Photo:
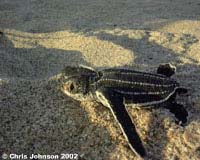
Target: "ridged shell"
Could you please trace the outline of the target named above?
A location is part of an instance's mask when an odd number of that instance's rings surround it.
[[[128,103],[140,104],[144,104],[148,105],[152,104],[161,103],[167,100],[171,96],[174,94],[179,85],[176,81],[170,78],[163,75],[140,72],[132,70],[122,69],[107,69],[102,71],[101,70],[100,76],[101,74],[101,78],[96,82],[97,89],[98,88],[104,87],[112,89],[122,95]]]

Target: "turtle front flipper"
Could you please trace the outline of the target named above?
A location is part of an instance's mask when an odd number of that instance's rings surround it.
[[[169,63],[165,64],[163,64],[159,65],[158,69],[157,70],[157,74],[165,75],[165,76],[169,77],[173,75],[174,73],[175,75],[176,68],[177,67],[173,66]]]
[[[146,156],[146,152],[141,140],[136,130],[135,126],[132,121],[128,113],[124,104],[123,103],[123,98],[120,94],[116,93],[110,89],[101,89],[103,90],[96,91],[96,94],[101,103],[110,108],[111,111],[114,117],[118,123],[130,147],[133,151],[133,152],[142,157],[144,157]]]

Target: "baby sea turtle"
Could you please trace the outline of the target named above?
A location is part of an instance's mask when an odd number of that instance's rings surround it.
[[[182,93],[186,93],[187,89],[180,87],[178,82],[170,77],[175,73],[175,67],[169,64],[164,64],[159,66],[157,70],[157,74],[136,71],[128,69],[105,69],[100,71],[96,71],[92,68],[81,66],[76,67],[68,66],[63,70],[61,78],[62,85],[61,90],[67,95],[75,99],[80,101],[89,99],[93,99],[99,102],[108,107],[111,111],[114,117],[118,123],[131,149],[138,155],[142,157],[146,157],[146,152],[141,140],[131,119],[126,109],[126,106],[139,106],[143,107],[148,106],[161,106],[160,104],[174,114],[179,124],[185,124],[187,121],[188,112],[186,110],[181,104],[177,104],[175,100],[176,94]]]

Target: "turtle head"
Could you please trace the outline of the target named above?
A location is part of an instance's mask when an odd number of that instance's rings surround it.
[[[66,95],[71,97],[77,100],[82,100],[87,99],[90,95],[91,91],[90,86],[91,82],[95,79],[92,77],[94,77],[98,74],[92,69],[87,67],[81,66],[76,67],[68,66],[66,66],[61,75],[61,89]]]

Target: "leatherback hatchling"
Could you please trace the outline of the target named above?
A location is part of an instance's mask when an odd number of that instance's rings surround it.
[[[186,93],[187,89],[180,87],[178,82],[170,77],[175,73],[175,68],[170,64],[161,64],[157,70],[157,74],[142,72],[137,71],[128,69],[119,69],[113,68],[96,71],[92,68],[81,66],[68,66],[63,70],[61,78],[62,85],[61,90],[67,95],[75,99],[80,101],[88,99],[93,99],[99,102],[108,107],[111,111],[114,117],[118,123],[131,149],[138,155],[142,157],[146,157],[146,152],[141,140],[131,119],[126,109],[126,106],[139,106],[143,107],[148,106],[162,106],[167,109],[174,114],[179,124],[185,124],[187,121],[188,112],[186,110],[181,104],[177,104],[175,100],[176,94],[182,93]]]

